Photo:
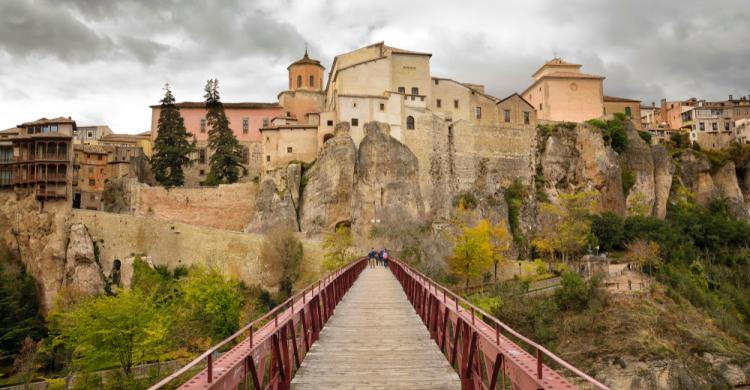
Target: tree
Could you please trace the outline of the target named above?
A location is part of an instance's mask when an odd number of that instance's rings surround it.
[[[493,272],[494,282],[497,283],[497,269],[499,264],[506,261],[506,257],[511,247],[511,237],[508,230],[503,222],[499,222],[489,229],[489,240],[492,252]]]
[[[573,193],[560,195],[557,204],[545,203],[540,206],[541,227],[536,237],[532,240],[532,244],[541,252],[550,254],[553,259],[556,253],[560,253],[564,262],[568,262],[568,256],[582,251],[592,240],[590,214],[598,209],[598,203],[599,193],[595,191]]]
[[[468,290],[470,280],[479,276],[492,264],[493,255],[489,237],[490,224],[483,219],[476,227],[466,227],[462,228],[462,233],[453,239],[455,244],[452,255],[449,260],[449,265],[452,272],[465,279],[465,286]]]
[[[207,110],[206,121],[208,127],[209,147],[211,151],[209,175],[205,183],[211,185],[223,183],[235,183],[239,178],[242,169],[243,153],[240,145],[230,126],[230,123],[224,111],[223,105],[220,100],[217,79],[209,79],[206,84],[204,96]]]
[[[304,256],[302,244],[292,231],[286,228],[280,226],[272,229],[266,235],[261,251],[261,256],[264,266],[264,273],[268,277],[267,284],[272,285],[279,285],[280,291],[287,296],[291,295],[294,283],[300,275],[300,267]]]
[[[659,255],[660,249],[659,244],[653,241],[648,241],[639,239],[627,245],[627,250],[626,258],[629,262],[638,266],[643,271],[644,269],[651,273],[652,273],[658,269],[661,263],[661,259]]]
[[[598,244],[603,251],[609,251],[615,249],[622,249],[625,236],[624,225],[623,219],[616,214],[608,211],[600,214],[595,214],[591,216],[591,232],[598,239]]]
[[[14,357],[22,348],[28,336],[37,340],[45,335],[46,331],[42,317],[39,313],[39,298],[36,285],[33,279],[21,266],[5,262],[4,257],[0,262],[0,363],[5,364],[11,362]],[[0,258],[5,256],[0,250]]]
[[[639,191],[632,196],[628,205],[628,215],[647,216],[651,214],[651,207],[648,202],[644,193]]]
[[[96,369],[109,362],[118,362],[125,375],[132,376],[132,366],[155,359],[167,349],[167,319],[157,308],[153,301],[137,290],[126,290],[115,296],[100,296],[88,299],[68,312],[52,312],[49,317],[50,325],[55,344],[62,344],[72,348],[73,361],[75,365],[87,370]]]
[[[189,276],[182,281],[181,290],[184,296],[184,303],[188,309],[191,322],[201,329],[202,335],[211,337],[215,341],[224,339],[236,332],[239,327],[240,312],[242,301],[239,282],[225,278],[223,274],[216,269],[200,267],[190,267]]]
[[[350,250],[353,243],[353,238],[350,228],[346,226],[338,226],[334,232],[325,234],[322,246],[326,252],[324,256],[323,269],[326,271],[332,271],[345,265],[351,261],[353,256],[351,255]]]
[[[158,132],[154,146],[154,152],[151,162],[151,166],[157,181],[166,188],[182,186],[184,182],[183,166],[189,166],[192,162],[188,156],[195,151],[195,140],[191,143],[189,139],[193,135],[187,132],[185,125],[168,84],[165,87],[165,95],[161,102],[160,116],[158,122]]]

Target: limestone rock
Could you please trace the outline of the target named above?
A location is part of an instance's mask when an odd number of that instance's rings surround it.
[[[668,200],[671,189],[675,167],[673,162],[666,149],[660,145],[653,145],[651,148],[654,170],[654,200],[653,215],[661,219],[665,218],[667,209]]]
[[[339,223],[346,221],[350,223],[352,218],[352,194],[354,186],[354,176],[357,154],[354,143],[349,135],[349,123],[341,122],[335,127],[335,136],[326,142],[321,150],[315,163],[309,171],[305,173],[305,184],[301,206],[301,230],[309,234],[316,234],[323,230],[332,230]]]
[[[711,200],[717,197],[718,193],[714,184],[710,171],[710,163],[706,157],[692,150],[688,149],[683,152],[679,157],[680,168],[679,177],[680,183],[689,191],[694,195],[696,203],[702,206],[707,206]]]
[[[736,218],[746,219],[750,218],[743,194],[739,185],[734,162],[728,162],[717,170],[712,175],[712,179],[715,186],[718,197],[726,201],[729,206],[730,211]]]
[[[245,227],[244,232],[262,233],[275,226],[282,226],[295,231],[299,231],[298,212],[299,191],[301,184],[301,168],[299,164],[290,164],[286,167],[280,168],[267,174],[261,185],[255,200],[255,211],[250,223]]]
[[[104,291],[104,282],[101,271],[95,257],[94,244],[86,228],[83,224],[77,223],[70,226],[69,236],[69,240],[66,253],[65,272],[64,287],[73,289],[93,295]]]
[[[419,164],[415,155],[403,144],[389,135],[390,125],[379,122],[371,122],[364,125],[365,135],[359,147],[355,172],[355,185],[352,223],[359,233],[365,233],[372,219],[381,219],[392,216],[401,216],[405,218],[420,219],[425,215],[419,184]]]
[[[632,125],[628,125],[627,129],[628,141],[628,146],[621,156],[621,163],[631,171],[635,178],[634,184],[627,195],[626,202],[626,210],[630,210],[634,202],[643,202],[650,212],[654,209],[655,199],[655,167],[650,147],[639,135]]]

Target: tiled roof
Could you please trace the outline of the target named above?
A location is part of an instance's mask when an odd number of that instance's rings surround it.
[[[231,109],[235,108],[240,109],[264,109],[283,108],[278,103],[258,102],[241,102],[233,103],[223,103],[223,107],[226,109]],[[182,102],[174,104],[179,108],[194,108],[205,109],[206,107],[205,102]],[[158,108],[162,106],[157,104],[158,105],[151,105],[150,108]]]
[[[590,79],[603,79],[606,77],[601,76],[583,73],[577,72],[567,72],[561,71],[559,72],[555,72],[543,75],[541,78],[569,78]]]
[[[640,103],[641,101],[639,100],[624,98],[609,96],[604,95],[606,96],[603,96],[603,100],[606,102],[635,102]]]
[[[40,125],[51,124],[75,124],[75,121],[69,118],[61,117],[50,119],[45,118],[41,118],[35,121],[23,123],[17,127],[24,127]]]
[[[82,144],[84,145],[74,145],[74,150],[80,150],[86,153],[95,154],[107,154],[112,151],[111,147],[100,145]]]
[[[305,50],[304,56],[300,59],[296,61],[289,65],[288,70],[291,66],[300,65],[311,65],[318,66],[324,69],[326,69],[321,65],[320,61],[312,59],[308,56],[307,50]]]

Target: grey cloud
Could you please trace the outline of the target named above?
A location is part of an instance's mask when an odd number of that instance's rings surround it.
[[[26,0],[5,0],[0,2],[0,48],[12,55],[20,57],[37,56],[41,57],[52,56],[63,60],[80,62],[92,60],[104,52],[108,51],[113,45],[110,39],[99,35],[84,24],[74,18],[70,13],[51,7],[41,6],[37,3]]]
[[[150,40],[127,36],[123,36],[119,38],[119,42],[126,50],[132,54],[141,62],[148,64],[152,64],[160,53],[169,49],[168,46]]]

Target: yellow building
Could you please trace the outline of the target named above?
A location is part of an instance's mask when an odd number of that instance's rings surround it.
[[[151,158],[152,154],[152,148],[151,131],[134,135],[128,134],[108,134],[99,139],[98,144],[107,146],[134,147],[140,147],[146,157]]]
[[[537,116],[540,121],[557,121],[582,122],[591,119],[604,117],[603,82],[605,77],[580,72],[582,65],[569,63],[559,58],[554,58],[543,65],[531,76],[535,79],[530,86],[521,94],[524,99],[533,105],[537,112]]]
[[[616,113],[622,113],[631,121],[635,128],[640,129],[642,128],[641,117],[641,101],[632,99],[609,96],[603,96],[604,106],[604,112],[605,118],[611,118]]]

